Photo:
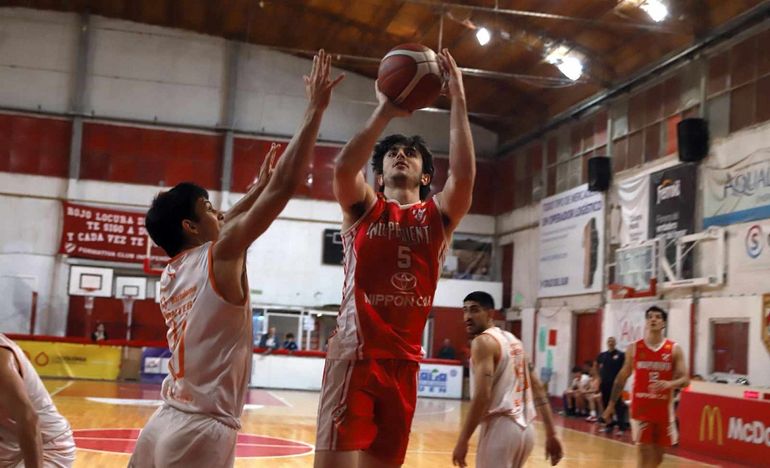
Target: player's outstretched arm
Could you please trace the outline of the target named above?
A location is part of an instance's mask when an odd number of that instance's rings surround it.
[[[255,198],[252,204],[223,227],[219,240],[216,245],[215,255],[221,259],[232,259],[240,257],[252,242],[263,233],[283,209],[306,176],[312,156],[323,113],[328,106],[333,88],[342,80],[343,74],[332,81],[330,77],[331,57],[321,50],[313,59],[313,66],[310,75],[304,77],[306,92],[309,101],[307,109],[299,128],[276,165],[272,175],[263,190]]]
[[[5,414],[10,416],[16,423],[17,435],[23,456],[24,466],[37,468],[42,467],[42,439],[38,424],[38,417],[26,392],[23,381],[18,369],[16,359],[11,351],[0,347],[0,410]]]
[[[271,177],[274,170],[276,156],[281,146],[276,143],[272,143],[261,166],[257,177],[248,189],[246,194],[237,201],[224,215],[224,223],[226,224],[232,221],[251,207],[265,188]]]
[[[482,334],[475,338],[471,344],[471,357],[473,369],[473,384],[474,394],[472,398],[471,405],[454,449],[452,456],[453,465],[463,467],[467,466],[466,459],[469,441],[476,428],[480,423],[488,409],[491,397],[494,372],[494,351],[497,344],[492,337]]]
[[[448,73],[448,89],[451,100],[450,123],[449,168],[448,177],[443,190],[439,195],[439,204],[443,213],[446,218],[445,225],[447,232],[452,232],[470,208],[471,204],[476,171],[474,146],[467,111],[467,107],[462,78],[462,73],[448,50],[444,49],[438,56],[444,70]]]
[[[551,408],[547,393],[544,386],[535,373],[533,368],[530,363],[530,378],[532,385],[532,390],[536,411],[543,421],[545,427],[546,439],[545,447],[546,453],[546,459],[550,461],[551,465],[554,466],[559,463],[563,456],[563,449],[560,441],[556,435],[553,421]]]
[[[343,227],[349,226],[357,221],[374,201],[376,196],[373,190],[366,182],[362,170],[370,158],[372,150],[381,134],[392,119],[398,117],[404,117],[410,115],[408,111],[401,109],[389,101],[387,97],[379,91],[375,82],[375,91],[378,101],[378,105],[362,128],[342,149],[335,161],[333,188],[335,196],[343,211]]]
[[[603,415],[603,419],[606,421],[610,421],[614,412],[616,403],[621,396],[627,380],[630,376],[633,370],[634,352],[634,344],[632,343],[627,349],[623,366],[617,375],[613,384],[612,391]]]

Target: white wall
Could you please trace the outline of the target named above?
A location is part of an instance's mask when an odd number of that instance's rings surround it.
[[[723,297],[704,298],[699,301],[698,307],[696,333],[696,345],[695,372],[705,377],[710,374],[712,364],[711,353],[712,342],[710,321],[716,319],[745,319],[749,320],[748,357],[748,377],[751,384],[761,386],[770,386],[770,351],[765,346],[762,340],[762,296],[758,295],[753,296]]]
[[[224,124],[228,65],[228,44],[224,39],[181,30],[154,26],[95,16],[91,17],[90,51],[83,105],[86,113],[93,116],[208,127],[213,128]],[[75,14],[13,8],[0,8],[0,83],[0,107],[67,113],[73,95],[80,20]],[[234,125],[237,130],[275,135],[293,135],[306,107],[302,75],[310,71],[311,61],[249,44],[241,44]],[[345,80],[336,90],[320,130],[321,140],[348,141],[375,107],[374,81],[348,72]],[[386,131],[422,135],[433,150],[446,154],[449,144],[449,115],[445,112],[420,112],[407,119],[396,119]],[[482,155],[493,153],[497,145],[497,134],[476,125],[471,125],[477,152]]]

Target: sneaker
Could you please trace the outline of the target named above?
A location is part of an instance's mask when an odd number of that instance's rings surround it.
[[[596,416],[589,416],[584,419],[588,422],[596,422],[597,420]]]

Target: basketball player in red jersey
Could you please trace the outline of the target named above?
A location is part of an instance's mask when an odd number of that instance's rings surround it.
[[[541,415],[546,433],[545,452],[553,467],[558,464],[563,455],[561,443],[555,433],[550,405],[546,391],[536,374],[532,373],[532,366],[525,354],[522,342],[512,334],[493,325],[494,300],[487,292],[475,291],[466,296],[463,302],[464,316],[467,331],[472,338],[471,349],[471,405],[452,455],[453,465],[465,467],[469,441],[477,426],[481,425],[475,468],[518,468],[525,464],[534,446],[535,436],[533,421],[537,413]]]
[[[630,345],[627,350],[624,365],[615,380],[609,402],[603,416],[605,421],[610,421],[616,404],[630,375],[634,373],[634,382],[632,391],[631,416],[632,432],[635,443],[639,446],[638,459],[638,467],[657,467],[663,461],[664,447],[678,444],[678,435],[674,414],[673,389],[686,387],[689,383],[688,373],[683,351],[677,343],[664,337],[663,332],[667,322],[667,312],[656,306],[652,306],[645,312],[646,320],[646,330],[645,337]]]
[[[314,57],[311,75],[304,80],[309,102],[303,121],[270,175],[276,147],[272,147],[255,186],[225,214],[217,210],[209,202],[206,190],[191,183],[182,183],[156,197],[146,217],[146,227],[154,241],[172,257],[161,276],[160,308],[168,327],[167,338],[172,354],[169,364],[169,376],[164,380],[161,393],[164,404],[156,411],[140,434],[129,467],[225,467],[234,465],[237,432],[250,376],[252,353],[252,318],[246,269],[246,250],[269,226],[282,210],[307,174],[323,113],[329,103],[332,90],[342,77],[330,80],[330,57],[322,50]]]
[[[364,126],[342,150],[335,164],[334,190],[343,212],[343,243],[345,254],[345,278],[342,301],[335,334],[330,340],[319,406],[315,466],[330,468],[347,467],[395,467],[403,465],[415,406],[422,335],[440,273],[448,239],[470,207],[475,175],[475,159],[461,72],[446,48],[438,57],[449,76],[448,91],[451,98],[449,163],[449,177],[441,193],[426,200],[433,171],[431,154],[420,137],[388,136],[374,146],[378,138],[393,118],[409,116],[377,90],[379,104]],[[367,184],[362,172],[373,146],[374,150],[373,164],[379,194]]]

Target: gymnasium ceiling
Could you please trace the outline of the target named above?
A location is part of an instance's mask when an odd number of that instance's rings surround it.
[[[764,8],[770,0],[662,0],[669,5],[670,14],[663,22],[655,23],[638,5],[646,0],[201,0],[0,0],[0,5],[80,12],[181,29],[274,47],[299,56],[307,56],[321,46],[335,55],[334,66],[375,78],[379,58],[395,45],[408,42],[419,42],[436,49],[439,44],[450,49],[460,66],[466,69],[466,93],[473,122],[499,133],[501,142],[515,140],[591,96],[624,82],[647,67],[696,43],[730,20],[753,9]],[[583,57],[584,71],[581,78],[573,82],[543,58],[547,48],[562,45]],[[477,42],[476,31],[485,26],[493,35],[485,47]],[[435,107],[448,108],[448,101],[443,97]]]

